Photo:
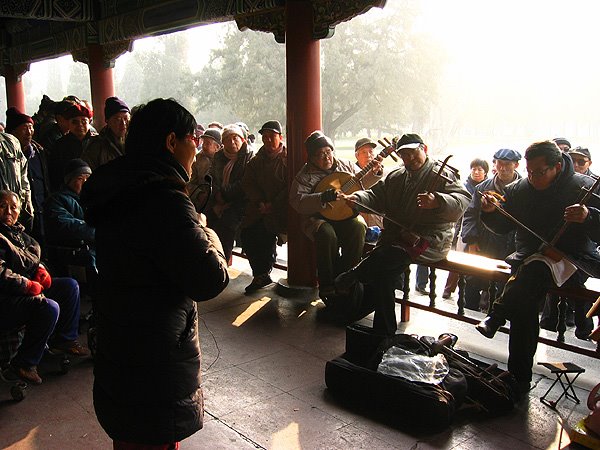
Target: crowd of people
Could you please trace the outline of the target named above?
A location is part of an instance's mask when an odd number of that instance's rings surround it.
[[[287,151],[281,122],[268,119],[258,131],[262,146],[244,123],[199,125],[188,111],[172,99],[157,99],[133,109],[116,96],[105,99],[105,126],[98,132],[89,124],[94,115],[90,104],[71,95],[56,102],[45,96],[33,117],[13,107],[7,111],[6,131],[0,133],[0,296],[0,331],[24,329],[24,337],[7,370],[35,385],[43,382],[36,369],[46,347],[83,357],[90,351],[77,340],[80,301],[79,284],[67,276],[67,266],[77,264],[96,274],[93,293],[98,336],[95,360],[94,403],[98,420],[120,449],[128,443],[166,444],[170,447],[202,427],[202,398],[196,302],[215,297],[228,286],[233,247],[241,247],[252,268],[252,281],[244,289],[249,295],[274,283],[271,274],[277,258],[277,247],[287,242],[288,208],[298,212],[303,232],[314,245],[319,294],[329,311],[343,312],[358,305],[374,311],[373,330],[384,335],[396,334],[395,293],[409,264],[417,265],[417,292],[426,293],[428,265],[445,258],[451,248],[509,261],[514,273],[477,329],[489,338],[510,319],[509,369],[525,389],[529,385],[539,329],[539,311],[545,303],[541,327],[556,330],[557,299],[545,296],[551,285],[582,285],[587,276],[600,276],[600,256],[597,249],[600,213],[594,203],[579,205],[581,190],[594,184],[590,151],[560,138],[532,144],[524,153],[504,148],[494,152],[489,165],[485,158],[474,158],[464,183],[456,170],[431,157],[428,146],[418,134],[408,133],[394,139],[384,151],[400,155],[399,167],[385,171],[374,141],[365,136],[356,141],[354,162],[337,157],[333,140],[318,129],[305,138],[306,164],[288,181]],[[475,277],[466,278],[466,308],[486,311],[487,283]],[[534,229],[565,256],[562,265],[547,256],[538,240],[498,211],[503,210]],[[584,317],[588,305],[572,302],[577,337],[587,340],[594,322]],[[449,299],[457,287],[458,275],[450,273],[442,296]],[[570,225],[559,239],[552,239],[565,220]],[[374,249],[364,256],[365,242],[374,242]],[[524,156],[527,176],[518,171]],[[156,220],[157,209],[166,220]]]

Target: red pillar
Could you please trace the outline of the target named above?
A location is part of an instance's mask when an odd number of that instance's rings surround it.
[[[90,76],[90,82],[92,99],[91,99],[94,110],[94,115],[93,124],[98,130],[105,126],[104,110],[104,106],[106,98],[115,96],[114,85],[113,71],[111,62],[107,63],[102,46],[98,44],[91,44],[88,48],[88,65]]]
[[[306,154],[303,143],[307,136],[314,130],[321,129],[322,123],[321,99],[320,58],[320,42],[312,38],[313,26],[312,2],[300,0],[287,0],[286,5],[286,66],[287,108],[288,177],[290,184],[306,160]],[[288,217],[288,285],[293,286],[316,286],[316,265],[314,253],[314,244],[305,236],[300,228],[299,216],[293,208],[289,208]]]
[[[13,66],[5,65],[4,68],[4,72],[6,88],[7,102],[7,107],[16,107],[21,111],[27,113],[25,110],[25,98],[23,82],[20,74],[18,74]]]

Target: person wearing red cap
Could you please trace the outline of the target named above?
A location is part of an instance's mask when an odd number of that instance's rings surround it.
[[[130,119],[130,109],[124,101],[116,97],[108,97],[105,102],[105,114],[106,126],[100,131],[99,135],[91,138],[88,144],[82,153],[81,158],[89,164],[92,170],[124,154],[124,143]]]
[[[27,231],[31,231],[33,225],[34,209],[31,197],[31,189],[28,174],[27,159],[22,149],[18,138],[12,134],[8,134],[21,124],[33,122],[31,118],[22,113],[15,108],[11,107],[6,112],[7,117],[6,132],[0,132],[0,189],[6,189],[16,193],[19,197],[21,205],[21,213],[19,221],[26,227]]]
[[[64,170],[68,161],[76,158],[80,158],[91,137],[97,133],[91,133],[90,124],[90,119],[93,117],[91,111],[81,103],[76,103],[67,108],[64,113],[64,117],[69,120],[69,132],[57,141],[55,147],[48,155],[48,166],[50,178],[50,186],[51,192],[57,191],[60,187],[62,183]]]
[[[34,127],[33,118],[21,112],[16,107],[11,107],[7,112],[7,120],[8,126],[7,131],[18,139],[21,145],[21,149],[27,160],[27,173],[31,191],[31,196],[34,213],[31,234],[35,239],[43,245],[44,243],[44,231],[42,210],[44,202],[49,193],[49,179],[47,165],[47,153],[43,147],[33,139],[34,131]]]

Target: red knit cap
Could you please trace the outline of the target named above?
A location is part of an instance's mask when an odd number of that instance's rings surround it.
[[[10,107],[6,112],[6,132],[10,133],[19,126],[25,123],[29,123],[33,124],[34,122],[32,118],[18,110],[16,107]]]
[[[92,114],[88,108],[81,104],[74,104],[67,109],[66,109],[63,115],[66,119],[70,119],[81,116],[90,119],[92,118]]]

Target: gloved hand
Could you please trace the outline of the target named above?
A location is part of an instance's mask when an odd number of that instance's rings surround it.
[[[25,295],[30,296],[36,296],[41,294],[43,290],[43,287],[39,282],[31,280],[28,280],[26,286]]]
[[[334,201],[337,199],[337,193],[335,189],[331,188],[321,193],[320,197],[321,201],[321,203],[326,203]]]
[[[43,289],[47,289],[51,287],[52,280],[50,275],[43,265],[39,264],[37,271],[32,280],[37,282],[41,284],[43,287]]]

